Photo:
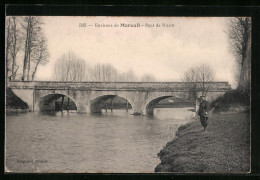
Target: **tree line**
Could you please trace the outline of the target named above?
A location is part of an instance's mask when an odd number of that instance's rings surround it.
[[[149,82],[156,81],[156,79],[153,75],[149,74],[145,74],[140,78],[138,78],[135,74],[133,70],[129,70],[126,72],[120,73],[113,65],[109,64],[102,64],[98,63],[92,67],[92,66],[88,65],[85,60],[81,58],[74,53],[70,51],[61,56],[55,63],[54,70],[54,79],[57,81],[74,81],[78,82],[85,81],[110,82],[136,82],[140,81],[145,82]]]
[[[6,68],[7,70],[6,75],[9,80],[16,80],[29,81],[34,80],[36,72],[37,72],[39,65],[45,65],[48,61],[49,54],[47,46],[47,41],[46,37],[43,32],[43,27],[44,23],[41,17],[27,16],[22,17],[8,16],[6,19]]]

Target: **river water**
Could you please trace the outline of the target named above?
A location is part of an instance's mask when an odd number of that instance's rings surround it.
[[[166,143],[173,139],[179,126],[191,121],[194,114],[189,107],[185,108],[156,108],[154,111],[154,116],[131,116],[132,111],[118,110],[109,111],[101,114],[82,114],[74,112],[57,112],[45,113],[41,112],[9,113],[6,114],[6,146],[5,159],[6,171],[13,172],[66,172],[93,173],[97,172],[116,173],[134,173],[153,172],[156,166],[160,161],[157,155]]]

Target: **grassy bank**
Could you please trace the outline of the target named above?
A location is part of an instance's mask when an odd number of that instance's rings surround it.
[[[193,122],[180,127],[174,140],[170,142],[162,149],[158,155],[162,161],[155,169],[156,172],[208,172],[227,173],[231,172],[235,173],[242,172],[248,172],[250,169],[250,118],[248,113],[239,113],[233,112],[224,114],[218,113],[212,115],[211,124],[208,129],[208,132],[203,132],[199,119]]]

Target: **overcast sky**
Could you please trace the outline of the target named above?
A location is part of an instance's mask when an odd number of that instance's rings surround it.
[[[125,72],[129,69],[132,69],[136,75],[141,76],[146,73],[153,74],[158,81],[179,81],[186,70],[190,68],[204,63],[208,64],[214,68],[216,75],[216,81],[227,81],[234,87],[233,69],[235,62],[229,48],[227,36],[225,32],[227,28],[227,18],[212,18],[207,17],[203,18],[173,17],[44,17],[44,26],[45,34],[48,40],[48,46],[50,54],[50,62],[46,65],[40,67],[37,73],[37,80],[53,80],[53,67],[56,60],[64,53],[71,51],[85,60],[89,65],[93,66],[97,63],[110,63],[121,72]],[[120,27],[121,23],[140,23],[144,27]],[[155,25],[165,23],[170,25],[174,24],[174,27],[145,27],[146,23]],[[95,27],[96,23],[110,25],[118,24],[119,27]],[[79,27],[79,23],[86,23],[88,27]]]

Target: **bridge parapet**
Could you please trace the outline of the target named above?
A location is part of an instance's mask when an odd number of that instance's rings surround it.
[[[116,90],[137,91],[172,91],[170,92],[179,91],[188,91],[187,84],[182,82],[66,82],[46,81],[12,81],[8,84],[10,88],[17,89],[66,89],[89,90]],[[226,91],[232,88],[228,82],[212,82],[210,83],[206,83],[207,86],[210,85],[209,91]]]

